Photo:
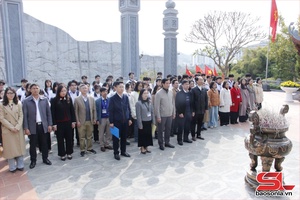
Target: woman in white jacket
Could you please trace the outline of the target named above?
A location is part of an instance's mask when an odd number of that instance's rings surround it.
[[[231,96],[229,88],[229,83],[226,81],[224,81],[222,85],[222,88],[220,92],[220,106],[219,110],[220,122],[220,126],[227,125],[229,124],[230,108],[230,107],[232,104]]]
[[[260,110],[262,107],[263,98],[263,94],[262,81],[260,77],[259,76],[256,80],[256,83],[252,85],[254,85],[254,89],[256,98],[255,102],[258,110]]]
[[[133,119],[134,138],[134,141],[137,142],[138,142],[138,127],[136,113],[136,106],[135,106],[138,101],[140,91],[143,89],[143,83],[140,81],[139,80],[136,84],[133,92],[131,92],[129,99],[130,107],[131,111],[131,115]]]

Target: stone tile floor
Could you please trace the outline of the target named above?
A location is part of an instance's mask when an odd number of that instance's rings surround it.
[[[144,155],[139,153],[136,142],[127,147],[127,151],[131,154],[131,158],[121,157],[120,161],[114,160],[112,151],[103,152],[99,151],[99,144],[94,143],[94,149],[98,150],[96,155],[89,154],[83,158],[79,156],[79,148],[75,146],[72,160],[61,161],[57,155],[56,138],[52,137],[53,153],[48,156],[54,165],[48,166],[42,163],[41,155],[39,155],[37,165],[34,169],[29,170],[29,155],[25,159],[25,171],[12,174],[8,171],[6,160],[0,160],[0,199],[104,199],[269,199],[267,198],[255,197],[253,190],[248,188],[244,180],[250,161],[248,153],[244,147],[244,138],[249,132],[249,122],[236,125],[232,125],[225,127],[219,127],[203,132],[204,141],[198,140],[190,144],[185,143],[181,146],[177,145],[176,138],[171,138],[171,143],[175,145],[174,149],[166,148],[164,152],[158,149],[157,140],[154,139],[154,145],[151,149],[152,153]],[[285,184],[295,185],[292,197],[284,197],[279,199],[300,199],[299,192],[300,181],[299,158],[299,126],[300,102],[289,103],[290,111],[286,116],[290,123],[290,128],[286,135],[293,141],[293,149],[283,163]],[[276,92],[267,92],[265,96],[263,107],[271,105],[277,111],[284,102],[284,93]],[[256,168],[261,170],[261,164]]]

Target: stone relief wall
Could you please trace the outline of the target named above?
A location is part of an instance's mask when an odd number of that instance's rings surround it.
[[[0,79],[6,80],[6,74],[4,60],[4,48],[3,39],[2,24],[2,17],[0,17]],[[1,16],[1,12],[0,14]]]
[[[29,15],[24,13],[25,48],[25,60],[27,68],[27,78],[31,83],[36,82],[43,87],[45,79],[67,83],[71,79],[80,80],[81,75],[87,75],[90,82],[94,81],[94,76],[98,73],[101,77],[101,81],[104,82],[106,77],[111,74],[116,78],[121,76],[121,43],[111,43],[103,41],[90,41],[92,42],[77,41],[70,36],[70,35],[58,28],[44,23],[36,19]],[[140,60],[142,68],[140,74],[153,74],[158,71],[163,71],[163,57],[155,57],[145,56]],[[0,28],[0,79],[5,79],[5,68],[2,33],[2,25]]]

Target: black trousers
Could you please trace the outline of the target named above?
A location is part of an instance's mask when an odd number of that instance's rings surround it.
[[[94,141],[99,141],[99,136],[98,125],[96,124],[95,123],[93,133]]]
[[[230,112],[230,120],[231,124],[234,124],[239,123],[237,121],[239,114],[239,112]]]
[[[224,113],[226,112],[219,112],[220,120],[220,126],[224,125],[228,125],[229,123],[229,119],[230,113],[228,112]]]
[[[126,151],[126,141],[128,129],[128,122],[124,122],[126,123],[114,123],[114,126],[118,128],[119,129],[119,133],[120,139],[113,135],[112,134],[113,144],[114,154],[119,154],[119,147],[121,147],[121,153],[125,153]]]
[[[57,129],[56,133],[57,141],[58,152],[58,156],[61,156],[70,155],[73,153],[73,149],[72,132],[72,123],[70,122],[60,122],[62,123],[57,123]]]
[[[195,137],[195,126],[197,123],[197,136],[201,136],[201,128],[203,123],[204,115],[205,114],[195,114],[195,115],[192,119],[191,129],[191,133],[192,137]]]
[[[189,115],[184,115],[183,119],[178,116],[176,116],[176,120],[178,127],[177,140],[178,142],[182,142],[184,140],[188,140],[188,137],[191,125],[191,118],[192,120],[191,114],[187,114]]]
[[[42,124],[38,125],[37,123],[36,128],[36,134],[33,134],[29,135],[30,142],[29,140],[30,147],[29,151],[30,155],[30,160],[34,162],[36,162],[37,156],[36,149],[37,145],[38,145],[42,153],[42,158],[44,162],[48,157],[48,147],[47,134],[45,133],[44,132]]]

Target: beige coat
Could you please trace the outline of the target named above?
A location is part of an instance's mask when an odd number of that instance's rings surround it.
[[[76,97],[75,99],[74,106],[76,119],[77,123],[78,121],[82,124],[84,124],[86,120],[86,110],[84,100],[81,94],[80,96]],[[88,98],[90,110],[91,118],[91,122],[95,121],[97,120],[97,116],[95,102],[94,98],[90,96],[86,97]]]
[[[22,105],[20,101],[19,100],[18,105],[13,105],[12,110],[8,105],[4,107],[1,101],[0,106],[0,120],[2,124],[2,129],[3,149],[4,149],[3,153],[3,157],[7,159],[10,159],[24,155],[25,155],[25,138],[23,130],[23,116]],[[14,127],[15,128],[20,131],[16,133],[15,133],[11,131]]]
[[[261,84],[252,84],[254,85],[254,89],[256,97],[256,103],[262,103],[263,101],[263,89]]]

